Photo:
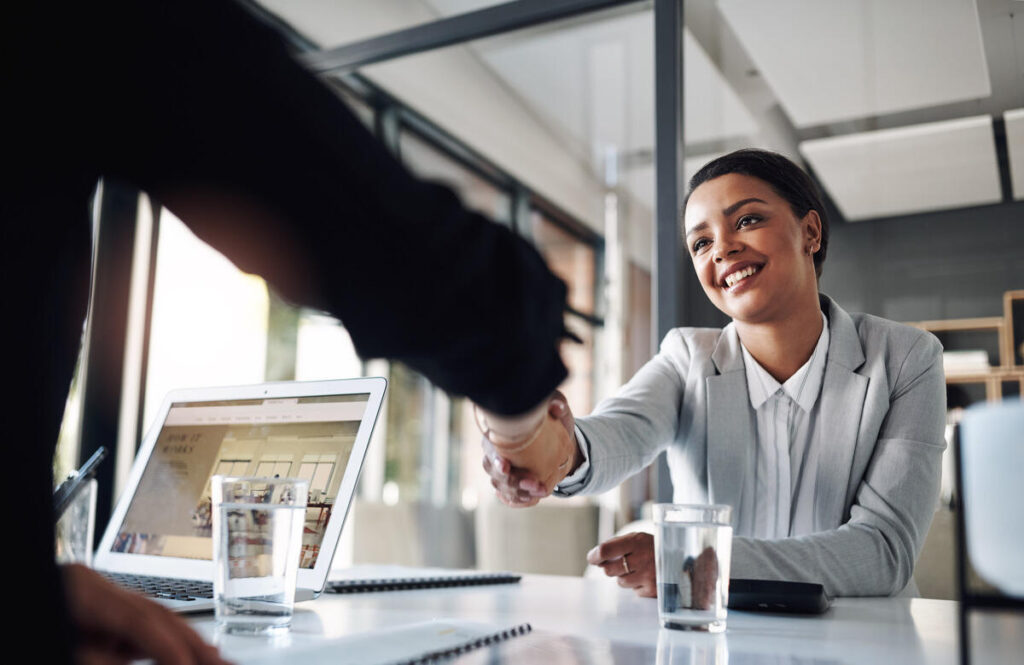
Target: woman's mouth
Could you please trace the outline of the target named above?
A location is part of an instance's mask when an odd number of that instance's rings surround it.
[[[752,265],[728,274],[723,281],[727,290],[732,290],[738,285],[742,283],[761,270],[761,266],[757,265]]]

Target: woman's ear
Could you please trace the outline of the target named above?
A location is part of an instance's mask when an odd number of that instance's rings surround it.
[[[818,251],[821,245],[822,231],[822,224],[820,216],[817,211],[811,209],[804,217],[801,221],[803,231],[805,246],[809,249],[809,253],[813,254]]]

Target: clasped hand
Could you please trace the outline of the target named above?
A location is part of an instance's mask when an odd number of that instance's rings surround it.
[[[575,421],[563,394],[556,391],[549,401],[547,410],[534,441],[517,452],[502,452],[484,436],[482,443],[484,451],[483,468],[491,478],[491,483],[502,503],[511,507],[531,507],[551,493],[557,484],[578,466],[582,458],[574,435]]]
[[[555,486],[578,466],[582,459],[575,436],[575,420],[563,394],[556,392],[549,401],[548,409],[535,441],[518,453],[503,456],[485,436],[482,442],[484,450],[483,467],[490,477],[500,501],[509,507],[527,507],[535,505],[543,498],[551,494]],[[631,533],[607,540],[590,551],[587,556],[588,563],[601,568],[608,577],[616,577],[619,586],[634,589],[639,596],[655,598],[657,592],[654,555],[653,536],[646,533]],[[568,469],[560,468],[567,456],[571,461]]]

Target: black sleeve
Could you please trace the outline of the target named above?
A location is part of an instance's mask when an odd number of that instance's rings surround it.
[[[188,0],[173,3],[119,2],[96,40],[100,54],[93,84],[105,106],[94,119],[101,170],[121,176],[156,194],[200,236],[245,271],[260,274],[287,300],[331,312],[344,323],[362,357],[388,357],[405,362],[451,393],[465,395],[496,413],[515,414],[534,406],[567,376],[557,348],[564,331],[565,288],[530,245],[510,231],[466,210],[449,189],[417,180],[392,158],[334,94],[293,60],[279,36],[232,1]]]

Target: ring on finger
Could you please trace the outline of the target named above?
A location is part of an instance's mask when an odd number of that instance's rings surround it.
[[[624,574],[629,574],[632,572],[628,564],[627,557],[628,555],[623,554],[622,559],[624,570]]]

